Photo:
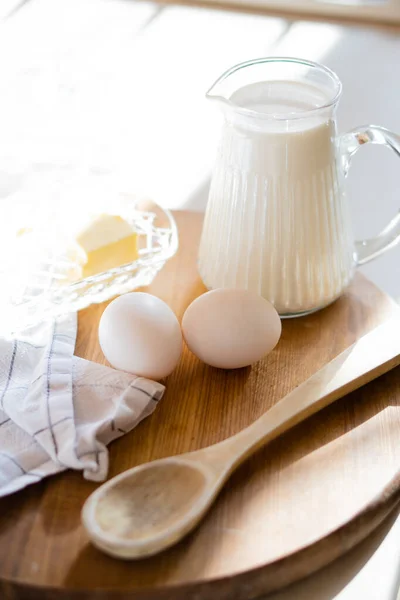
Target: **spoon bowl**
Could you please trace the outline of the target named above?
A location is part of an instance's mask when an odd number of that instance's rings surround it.
[[[152,555],[169,546],[182,537],[182,530],[189,530],[200,520],[210,503],[210,491],[216,487],[217,479],[215,471],[206,464],[185,459],[185,454],[179,457],[160,459],[131,469],[116,477],[93,493],[85,504],[82,513],[83,522],[87,530],[91,532],[92,541],[98,547],[108,553],[121,558],[138,558]]]

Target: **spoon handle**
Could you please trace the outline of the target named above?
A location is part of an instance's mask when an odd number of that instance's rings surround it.
[[[362,386],[400,364],[400,318],[390,320],[364,336],[287,395],[251,425],[230,438],[214,446],[215,450],[214,459],[230,472],[259,448],[331,403]]]

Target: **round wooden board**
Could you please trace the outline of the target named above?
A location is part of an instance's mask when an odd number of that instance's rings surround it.
[[[400,501],[400,373],[398,368],[360,390],[340,400],[281,437],[242,466],[232,478],[201,525],[180,544],[153,558],[134,562],[116,561],[92,547],[80,522],[80,511],[85,498],[97,487],[77,472],[63,473],[1,500],[0,531],[0,598],[81,599],[247,600],[284,586],[312,572],[342,554],[373,530]],[[154,414],[110,447],[110,476],[143,462],[200,448],[232,435],[256,419],[283,396],[363,334],[399,311],[399,307],[359,274],[345,296],[329,308],[308,317],[284,321],[280,344],[265,360],[251,368],[228,373],[205,366],[186,351],[178,369],[167,379],[167,392]],[[177,213],[181,244],[179,252],[158,276],[149,291],[165,300],[180,318],[189,302],[205,290],[196,273],[196,256],[202,216],[188,213]],[[105,306],[93,306],[80,314],[76,354],[103,363],[97,340],[97,323]]]

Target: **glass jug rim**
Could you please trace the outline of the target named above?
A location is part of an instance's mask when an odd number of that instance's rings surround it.
[[[224,72],[213,84],[206,93],[206,98],[210,100],[218,101],[226,105],[236,112],[251,117],[264,120],[276,120],[274,121],[303,119],[333,107],[339,101],[342,91],[342,84],[336,73],[328,67],[322,64],[304,59],[292,57],[281,57],[268,57],[253,59],[236,64]],[[260,113],[259,111],[239,106],[226,97],[217,94],[217,95],[211,93],[213,89],[239,70],[256,65],[266,63],[289,63],[306,66],[320,71],[327,75],[335,87],[331,98],[325,103],[307,110],[301,111],[294,113]]]

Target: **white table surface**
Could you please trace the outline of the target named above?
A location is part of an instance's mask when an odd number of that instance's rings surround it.
[[[311,576],[293,585],[278,593],[269,595],[259,600],[396,600],[400,585],[400,516],[392,515],[384,524],[364,541],[347,554]]]
[[[205,207],[219,129],[220,117],[204,98],[204,93],[224,70],[241,61],[265,55],[291,55],[322,62],[334,69],[342,79],[344,90],[338,114],[340,131],[369,123],[379,124],[400,133],[400,33],[314,22],[293,22],[280,18],[186,7],[166,6],[132,0],[2,0],[0,7],[0,200],[11,184],[23,182],[28,165],[56,165],[95,166],[112,169],[129,189],[144,193],[166,207],[203,211]],[[348,555],[304,581],[273,597],[269,600],[395,600],[400,578],[400,525],[400,520],[386,526]],[[398,158],[381,148],[367,147],[356,155],[349,178],[349,192],[356,235],[363,238],[377,234],[400,207]],[[389,253],[361,269],[388,294],[400,299],[400,245]]]

